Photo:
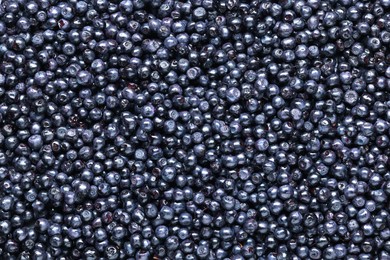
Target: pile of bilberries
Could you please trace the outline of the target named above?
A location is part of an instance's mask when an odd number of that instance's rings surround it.
[[[390,58],[390,0],[111,0],[2,0],[0,7],[0,259],[40,260],[61,259],[235,259],[390,259]]]

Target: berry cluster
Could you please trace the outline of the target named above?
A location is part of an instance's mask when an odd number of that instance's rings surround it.
[[[2,0],[0,6],[0,259],[41,260],[64,259],[233,259],[390,259],[390,138],[390,0],[109,0]]]

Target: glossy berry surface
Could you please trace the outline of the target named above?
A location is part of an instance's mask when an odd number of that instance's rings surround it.
[[[0,259],[43,260],[64,259],[235,259],[390,259],[390,160],[390,0],[285,0],[281,1],[257,0],[81,0],[2,0],[0,4]]]

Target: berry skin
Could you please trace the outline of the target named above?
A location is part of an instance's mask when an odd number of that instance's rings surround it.
[[[0,5],[0,259],[310,259],[390,259],[390,242],[388,199],[390,188],[388,168],[389,146],[389,82],[390,0],[360,1],[299,1],[175,0],[17,1],[5,0]]]

